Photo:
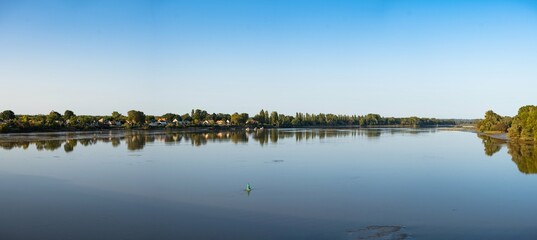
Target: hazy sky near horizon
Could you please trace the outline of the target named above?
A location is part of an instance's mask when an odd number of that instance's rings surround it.
[[[109,114],[113,111],[141,110],[148,114],[185,113],[196,107],[211,112],[240,112],[257,113],[261,108],[288,114],[296,112],[354,114],[378,113],[384,116],[413,116],[447,118],[479,118],[490,108],[502,115],[514,115],[520,106],[537,103],[537,1],[283,1],[276,0],[236,1],[19,1],[0,0],[0,110],[10,109],[19,114],[33,114],[70,109],[77,114]]]

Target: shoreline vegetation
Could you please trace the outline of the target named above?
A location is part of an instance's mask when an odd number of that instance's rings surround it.
[[[537,106],[532,105],[528,105],[520,108],[517,114],[513,117],[505,116],[501,116],[491,110],[487,111],[484,119],[477,122],[476,129],[479,134],[488,136],[499,140],[532,143],[537,144]]]
[[[167,113],[160,116],[146,115],[142,111],[132,110],[125,115],[115,111],[111,115],[99,116],[82,115],[78,116],[71,110],[66,110],[63,115],[55,111],[51,111],[48,115],[41,114],[35,115],[16,115],[12,110],[6,110],[0,113],[0,133],[64,132],[88,131],[116,129],[121,130],[137,129],[141,130],[164,129],[183,129],[187,130],[206,129],[232,129],[285,128],[362,128],[383,127],[387,128],[410,127],[414,128],[429,127],[452,127],[458,124],[466,124],[470,122],[464,120],[406,117],[402,118],[388,117],[382,117],[378,114],[357,115],[313,114],[297,112],[294,116],[281,114],[275,111],[262,110],[252,117],[247,113],[236,113],[231,114],[219,113],[212,113],[199,109],[194,109],[189,113],[181,114]]]

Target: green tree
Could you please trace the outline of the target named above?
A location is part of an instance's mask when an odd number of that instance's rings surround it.
[[[509,129],[508,135],[511,139],[515,140],[526,141],[537,141],[537,106],[528,105],[520,108],[517,115],[513,118],[511,127]]]
[[[240,121],[241,115],[236,112],[232,114],[231,117],[231,124],[236,125],[238,125]]]
[[[179,118],[181,118],[180,116],[172,113],[167,113],[161,116],[166,119],[167,122],[172,122],[173,120],[178,118],[178,120],[182,120]]]
[[[205,120],[208,114],[205,110],[197,109],[193,109],[191,113],[192,120],[194,124],[199,124],[204,120]]]
[[[145,122],[145,118],[146,118],[144,113],[140,111],[132,110],[128,112],[127,119],[131,124],[138,125],[142,124]]]
[[[366,126],[367,125],[380,125],[381,123],[381,116],[378,114],[367,114],[365,117]]]
[[[52,111],[47,115],[46,120],[48,124],[54,124],[58,121],[62,120],[62,115],[60,113],[53,111]]]
[[[511,118],[507,117],[503,117],[497,114],[491,110],[490,110],[485,113],[485,118],[477,123],[476,128],[481,132],[493,131],[502,132],[507,132],[511,124]]]
[[[182,115],[181,116],[182,121],[192,122],[190,121],[192,121],[192,117],[187,113]]]
[[[114,111],[113,111],[111,115],[111,119],[115,121],[121,121],[123,117],[122,114],[118,113],[120,112]]]
[[[279,124],[278,113],[276,111],[272,111],[270,115],[270,124],[274,126],[278,126]]]
[[[241,114],[240,122],[241,124],[245,124],[249,118],[249,114],[247,113],[241,113],[240,116]]]
[[[6,120],[11,120],[15,119],[15,115],[13,111],[9,110],[7,110],[3,111],[0,115],[0,118],[3,120],[8,121]]]
[[[148,122],[155,122],[156,120],[155,116],[151,115],[146,115],[145,117],[145,121]]]
[[[249,117],[250,116],[246,113],[242,113],[240,114],[236,112],[231,115],[231,120],[230,120],[233,125],[244,125],[248,119]]]
[[[65,111],[63,116],[64,120],[68,120],[71,119],[71,118],[76,116],[73,111],[69,110],[67,110]]]
[[[265,115],[265,112],[262,108],[261,111],[253,117],[254,120],[261,124],[267,123],[265,121],[266,118]]]

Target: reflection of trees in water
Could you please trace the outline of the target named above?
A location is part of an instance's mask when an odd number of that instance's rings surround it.
[[[78,140],[81,145],[85,146],[89,146],[97,143],[98,141],[99,140],[96,138],[92,138],[88,139],[80,139]],[[100,140],[102,141],[102,139],[98,139]]]
[[[508,146],[508,151],[512,158],[512,161],[516,163],[518,168],[521,173],[529,174],[533,174],[537,173],[537,153],[536,149],[537,147],[537,143],[531,144],[519,143],[509,142],[507,146]]]
[[[75,146],[76,146],[78,141],[75,139],[73,140],[67,140],[64,145],[64,151],[68,153],[68,152],[72,152],[73,151]]]
[[[527,143],[511,142],[507,142],[508,153],[511,155],[512,160],[517,166],[520,172],[526,174],[533,174],[537,173],[537,143],[531,144]],[[482,139],[482,142],[484,146],[484,151],[487,156],[491,156],[501,150],[503,144],[505,144],[505,141],[492,138],[488,136],[482,135],[477,136]]]
[[[111,141],[111,143],[114,148],[119,146],[121,142],[120,138],[118,137],[114,137],[110,139]]]
[[[236,132],[231,132],[230,137],[231,141],[236,144],[239,143],[244,143],[248,142],[248,136],[246,132],[244,131],[238,131]]]
[[[26,141],[22,141],[20,142],[0,142],[0,147],[1,147],[6,150],[10,150],[14,148],[21,148],[27,150],[30,144],[30,142]]]
[[[204,135],[198,134],[194,134],[189,137],[190,140],[192,145],[195,146],[199,146],[207,144],[207,139],[208,135],[202,136]]]
[[[163,136],[164,143],[168,145],[172,145],[176,143],[176,139],[173,134],[165,134],[164,138]]]
[[[259,142],[262,146],[269,143],[269,135],[270,135],[269,131],[261,130],[257,131],[254,131],[253,135],[252,133],[252,138],[257,142]]]
[[[36,147],[38,151],[46,150],[51,151],[53,151],[60,148],[62,146],[62,142],[64,141],[58,140],[48,140],[46,141],[40,141],[36,142]]]
[[[277,143],[278,141],[279,135],[279,131],[275,129],[271,129],[269,135],[268,133],[270,140],[270,142],[273,143]]]
[[[141,135],[136,134],[136,135],[125,136],[125,141],[127,145],[127,149],[132,151],[137,150],[143,149],[143,146],[144,148],[146,142],[146,138],[142,135]]]
[[[382,132],[380,131],[381,130],[376,129],[372,130],[366,131],[367,135],[367,137],[372,138],[376,138],[381,136]]]
[[[492,138],[488,136],[482,135],[478,135],[478,137],[482,139],[482,142],[484,146],[484,150],[486,155],[489,156],[491,156],[497,152],[501,150],[502,146],[502,141]]]
[[[65,152],[72,152],[76,147],[83,146],[90,146],[99,142],[109,143],[114,147],[120,146],[123,141],[126,145],[128,150],[134,151],[143,149],[147,143],[158,142],[162,142],[167,145],[171,145],[181,143],[189,143],[193,146],[202,146],[212,142],[230,142],[236,144],[243,143],[247,143],[251,140],[262,145],[272,144],[276,144],[280,141],[287,139],[293,139],[296,141],[306,141],[318,139],[352,137],[360,136],[370,138],[376,138],[384,134],[389,133],[393,134],[397,132],[401,133],[412,132],[420,133],[424,131],[416,131],[401,129],[291,129],[264,129],[251,131],[239,130],[197,132],[159,132],[143,131],[121,132],[105,132],[82,134],[69,133],[65,135],[51,135],[46,137],[57,138],[50,140],[19,141],[11,142],[0,142],[0,147],[7,150],[15,148],[20,148],[27,149],[30,145],[34,144],[37,150],[48,150],[53,151],[63,147]]]

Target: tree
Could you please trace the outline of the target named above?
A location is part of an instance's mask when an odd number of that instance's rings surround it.
[[[249,114],[247,113],[243,113],[239,114],[241,115],[240,121],[241,119],[241,124],[245,124],[246,122],[249,118]]]
[[[115,111],[113,111],[111,115],[111,119],[115,121],[120,121],[123,117],[119,112]]]
[[[258,123],[262,124],[266,123],[265,120],[265,112],[262,108],[261,111],[252,118],[258,122]]]
[[[146,115],[145,118],[145,122],[155,122],[156,120],[155,116],[151,115]]]
[[[238,125],[240,121],[240,114],[239,114],[236,112],[232,114],[231,117],[231,123],[234,125]]]
[[[192,117],[187,113],[185,115],[184,113],[181,117],[182,120],[184,121],[188,121],[188,122],[192,121]]]
[[[85,128],[92,124],[97,120],[96,117],[90,116],[78,116],[77,115],[76,120],[78,127]]]
[[[52,124],[57,122],[58,121],[62,120],[62,117],[60,113],[53,111],[52,111],[47,115],[46,119],[47,123]]]
[[[193,124],[198,124],[202,122],[206,118],[208,114],[205,110],[195,109],[195,110],[193,109],[191,113],[192,121],[195,123]]]
[[[265,110],[264,115],[265,118],[264,119],[263,123],[268,124],[270,120],[268,119],[270,119],[269,114],[267,110]]]
[[[69,120],[71,118],[76,116],[73,111],[69,110],[66,110],[64,113],[64,117],[63,115],[64,120]]]
[[[511,118],[507,117],[503,117],[497,114],[491,110],[490,110],[485,113],[485,119],[478,122],[476,128],[481,132],[492,131],[507,132],[511,124]]]
[[[274,126],[278,126],[279,124],[278,113],[276,111],[272,111],[270,115],[270,124]]]
[[[508,132],[509,137],[514,140],[527,141],[537,141],[537,106],[529,105],[520,108],[517,115],[513,119],[512,124]]]
[[[236,112],[235,113],[231,115],[231,123],[234,125],[244,125],[248,119],[249,117],[250,116],[246,113],[242,113],[240,114]]]
[[[145,114],[142,112],[140,111],[132,110],[128,112],[127,120],[131,123],[136,125],[143,124],[145,121]]]
[[[15,119],[15,115],[13,111],[9,110],[7,110],[3,111],[0,115],[0,118],[5,121]]]
[[[278,118],[279,124],[278,122],[278,126],[281,126],[286,127],[291,126],[291,123],[294,118],[291,116],[287,116],[283,114],[279,114]]]
[[[161,116],[166,119],[167,122],[171,122],[178,116],[175,114],[171,113],[167,113]]]
[[[367,125],[377,125],[381,124],[381,116],[378,114],[367,114],[365,117],[366,126]]]

